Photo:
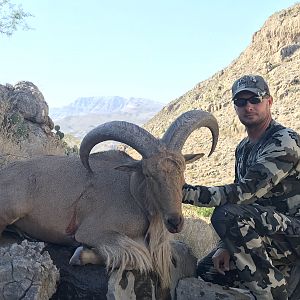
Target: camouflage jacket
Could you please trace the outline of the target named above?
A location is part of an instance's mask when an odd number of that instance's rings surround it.
[[[291,129],[287,128],[272,120],[269,127],[257,143],[251,143],[248,138],[243,139],[236,148],[235,157],[235,179],[233,184],[212,187],[184,185],[183,190],[183,203],[187,203],[202,206],[216,207],[227,202],[241,204],[246,204],[257,203],[264,206],[273,206],[278,211],[291,216],[300,216],[300,137],[296,132]]]

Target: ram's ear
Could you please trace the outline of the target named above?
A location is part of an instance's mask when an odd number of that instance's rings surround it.
[[[135,161],[137,162],[133,162],[131,163],[125,164],[118,166],[117,165],[114,169],[121,171],[130,172],[136,172],[141,170],[141,162],[139,161]]]
[[[186,164],[188,164],[192,163],[197,160],[204,156],[206,154],[202,153],[199,153],[195,154],[185,154],[184,156]]]

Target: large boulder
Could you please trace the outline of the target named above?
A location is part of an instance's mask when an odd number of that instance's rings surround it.
[[[108,275],[104,266],[95,265],[77,266],[69,265],[69,260],[76,248],[50,244],[45,244],[41,242],[30,242],[21,238],[16,236],[15,228],[10,228],[10,232],[5,232],[5,240],[1,237],[0,244],[0,255],[5,258],[1,260],[0,269],[0,287],[7,287],[3,290],[5,294],[1,299],[20,299],[22,294],[26,299],[77,300],[100,300],[104,299],[115,300],[131,299],[158,300],[175,299],[175,291],[178,281],[183,278],[195,276],[196,268],[196,258],[188,247],[184,243],[176,241],[172,241],[172,249],[171,288],[167,290],[160,288],[159,282],[155,273],[151,274],[141,274],[136,271],[126,271],[121,275],[117,270]],[[34,279],[34,283],[27,280],[29,279]],[[27,298],[27,292],[30,298]]]
[[[172,257],[172,263],[170,272],[171,276],[171,284],[170,289],[161,289],[156,274],[141,274],[136,271],[126,271],[122,274],[120,274],[116,271],[112,273],[109,279],[107,297],[108,300],[122,300],[124,299],[129,300],[133,299],[154,300],[154,299],[159,300],[176,299],[176,287],[179,280],[183,278],[191,277],[196,275],[196,258],[192,253],[190,248],[182,242],[176,241],[171,241]]]
[[[219,238],[212,225],[209,218],[201,217],[196,214],[192,215],[190,205],[184,205],[183,211],[185,217],[183,229],[180,233],[175,234],[176,239],[183,242],[191,248],[193,254],[199,259],[203,258],[206,255],[211,252],[211,250],[215,248],[219,240]]]
[[[177,300],[201,300],[199,299],[208,300],[214,300],[218,299],[229,300],[254,300],[254,298],[249,292],[245,290],[235,289],[223,287],[218,285],[206,282],[200,279],[194,278],[188,278],[180,280],[176,289]]]
[[[0,299],[11,300],[17,299],[36,300],[46,300],[50,299],[56,289],[56,283],[59,278],[59,273],[52,261],[48,252],[43,252],[44,243],[40,242],[29,242],[25,240],[19,244],[15,243],[0,247]]]
[[[20,159],[26,159],[34,156],[47,154],[58,155],[63,155],[66,150],[66,146],[59,136],[52,132],[54,124],[49,115],[49,111],[48,106],[42,94],[39,90],[33,83],[26,81],[22,81],[13,86],[9,84],[4,85],[0,85],[0,167],[12,161]]]
[[[44,124],[49,127],[51,131],[54,127],[53,121],[49,118],[49,110],[48,105],[44,99],[43,95],[39,90],[33,83],[26,81],[20,81],[13,87],[9,86],[9,100],[11,104],[13,110],[19,112],[23,116],[25,120],[40,124]]]

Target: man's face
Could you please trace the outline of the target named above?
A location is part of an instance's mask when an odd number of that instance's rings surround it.
[[[235,105],[235,110],[242,124],[249,128],[251,127],[255,127],[263,123],[271,118],[271,110],[270,110],[273,101],[271,96],[265,96],[262,102],[255,104],[253,104],[248,101],[247,101],[245,106],[239,107]],[[253,92],[243,91],[238,94],[236,98],[249,99],[255,96],[256,96]]]

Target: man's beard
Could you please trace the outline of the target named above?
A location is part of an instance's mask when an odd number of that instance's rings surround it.
[[[246,120],[240,118],[240,121],[245,127],[250,128],[254,128],[260,125],[264,122],[264,119],[260,118],[262,119],[258,119],[254,121],[248,120],[250,121]]]

